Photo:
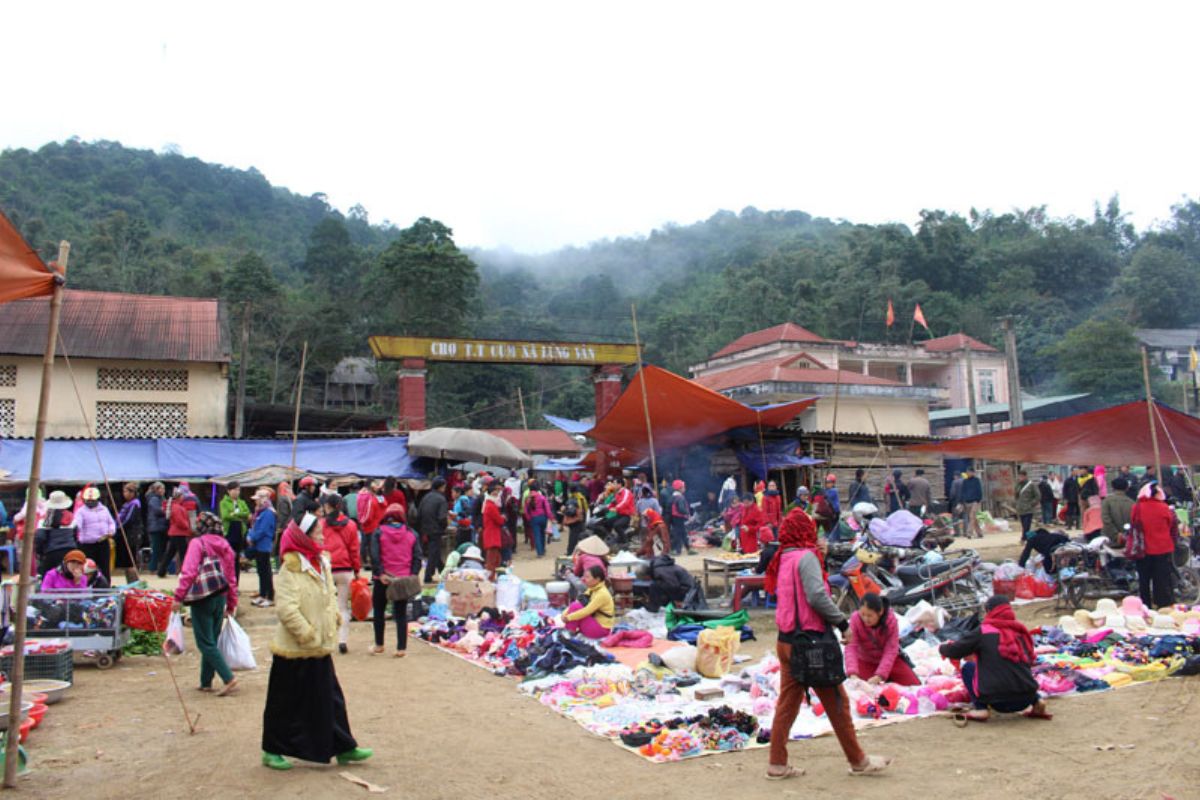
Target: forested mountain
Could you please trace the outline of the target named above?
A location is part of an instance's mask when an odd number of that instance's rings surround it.
[[[303,341],[310,346],[305,397],[319,403],[326,377],[341,356],[367,353],[366,340],[372,332],[581,340],[632,340],[631,305],[635,301],[647,359],[681,373],[742,333],[791,320],[828,337],[869,341],[907,341],[913,304],[920,302],[933,334],[916,327],[914,339],[961,330],[999,346],[998,317],[1015,316],[1024,383],[1039,391],[1084,390],[1115,398],[1136,393],[1140,374],[1132,326],[1165,327],[1200,322],[1200,202],[1183,201],[1160,231],[1135,232],[1114,197],[1087,219],[1056,219],[1043,207],[1005,213],[924,211],[913,227],[832,221],[797,211],[722,211],[695,225],[666,225],[644,237],[619,238],[533,257],[501,251],[461,251],[453,241],[451,221],[418,220],[407,228],[371,224],[360,206],[343,216],[319,194],[303,197],[271,185],[258,171],[230,169],[183,156],[73,140],[35,150],[11,150],[0,153],[0,206],[48,258],[62,237],[73,241],[70,286],[121,291],[224,297],[234,329],[250,314],[249,395],[260,402],[285,402],[293,390]],[[538,425],[541,410],[575,417],[591,414],[592,387],[580,369],[439,365],[430,372],[429,422],[494,427],[521,425],[515,390],[523,388],[529,425]],[[890,331],[884,326],[884,309],[891,298],[899,319]],[[387,365],[380,370],[385,393],[395,392]]]

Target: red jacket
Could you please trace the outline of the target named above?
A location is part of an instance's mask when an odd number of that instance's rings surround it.
[[[633,494],[628,488],[621,488],[618,491],[613,503],[613,509],[618,516],[624,516],[631,517],[636,514],[636,502]]]
[[[346,571],[351,570],[358,572],[361,568],[361,560],[358,528],[354,521],[342,513],[335,520],[327,517],[322,521],[323,539],[322,548],[330,553],[331,569],[337,571]]]
[[[766,518],[760,509],[755,505],[746,506],[741,519],[739,535],[740,548],[743,553],[752,553],[759,551],[758,538],[759,530],[767,524]]]
[[[191,523],[190,514],[198,511],[197,503],[192,498],[185,497],[181,498],[172,498],[170,503],[168,537],[185,537],[191,535]]]
[[[404,492],[399,489],[394,489],[384,498],[384,505],[389,506],[393,504],[398,504],[407,512],[407,497]]]
[[[761,510],[766,519],[768,524],[775,526],[777,529],[782,523],[782,498],[777,492],[773,494],[765,492],[762,498]]]
[[[483,527],[481,540],[483,549],[502,548],[502,528],[505,523],[505,518],[500,509],[499,504],[485,499],[483,506]]]
[[[378,497],[365,490],[358,493],[357,502],[358,528],[364,533],[374,533],[379,526],[386,508],[386,503],[380,501]]]
[[[1159,555],[1173,552],[1175,547],[1172,532],[1177,527],[1177,518],[1173,510],[1163,501],[1151,498],[1142,498],[1135,503],[1130,516],[1131,526],[1140,526],[1144,533],[1146,555]]]

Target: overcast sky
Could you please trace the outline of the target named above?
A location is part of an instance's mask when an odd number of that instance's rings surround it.
[[[459,244],[533,251],[648,231],[666,222],[690,223],[721,209],[785,208],[861,222],[914,222],[922,208],[999,210],[1047,204],[1052,215],[1090,215],[1094,202],[1118,193],[1140,229],[1164,218],[1184,194],[1198,195],[1195,40],[1200,4],[1063,2],[830,3],[554,2],[272,4],[246,0],[238,3],[7,3],[0,63],[6,76],[0,147],[33,147],[75,135],[159,150],[169,143],[203,160],[258,169],[273,183],[303,194],[323,191],[337,208],[363,204],[373,219],[405,225],[425,214],[454,227]]]

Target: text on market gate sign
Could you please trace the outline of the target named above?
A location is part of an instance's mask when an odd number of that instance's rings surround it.
[[[372,336],[370,343],[374,355],[380,359],[420,358],[433,361],[595,366],[607,364],[634,364],[637,359],[637,347],[632,344],[520,341],[440,338]]]

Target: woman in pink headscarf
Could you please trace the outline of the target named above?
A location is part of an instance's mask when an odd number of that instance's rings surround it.
[[[1103,465],[1096,465],[1093,472],[1093,476],[1096,482],[1100,499],[1103,500],[1108,494],[1108,488],[1106,478],[1106,467]]]

